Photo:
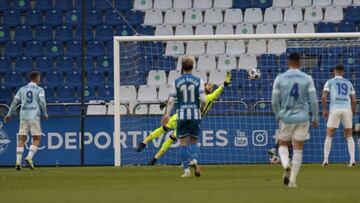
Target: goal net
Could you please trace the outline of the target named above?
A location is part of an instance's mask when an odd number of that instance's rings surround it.
[[[181,74],[180,60],[185,56],[193,56],[196,65],[193,74],[214,85],[213,90],[222,85],[227,71],[233,75],[231,85],[225,87],[209,112],[204,117],[201,124],[200,149],[200,163],[208,164],[269,163],[268,150],[275,146],[275,137],[278,126],[271,109],[271,94],[273,82],[277,75],[287,70],[287,57],[290,52],[297,52],[301,54],[302,71],[311,75],[314,79],[321,111],[321,105],[320,100],[323,87],[326,81],[332,77],[331,70],[338,64],[342,64],[346,68],[345,77],[353,82],[356,92],[359,93],[360,69],[360,33],[340,33],[336,34],[319,34],[235,35],[195,36],[154,36],[114,37],[114,88],[115,92],[114,139],[114,162],[116,166],[123,165],[146,165],[173,131],[169,131],[150,141],[142,152],[135,151],[138,144],[154,130],[160,127],[160,120],[164,110],[160,109],[159,104],[168,99],[168,93],[173,80]],[[321,117],[319,128],[310,130],[311,138],[305,145],[304,154],[304,162],[312,163],[316,162],[320,163],[323,158],[323,145],[326,134],[326,122]],[[330,162],[347,162],[349,158],[346,143],[343,137],[343,128],[336,131],[330,158]],[[180,154],[177,147],[179,141],[174,141],[170,149],[158,160],[157,164],[180,164]],[[248,80],[248,70],[254,68],[259,69],[261,73],[261,78],[257,80]],[[358,114],[354,115],[354,124],[359,122]]]

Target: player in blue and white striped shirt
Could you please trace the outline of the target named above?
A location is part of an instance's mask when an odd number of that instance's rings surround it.
[[[19,103],[21,104],[20,115],[19,139],[18,144],[16,151],[16,170],[21,170],[21,164],[22,156],[24,149],[25,142],[26,142],[28,133],[31,132],[32,138],[32,145],[30,146],[28,155],[25,160],[26,164],[30,169],[34,169],[33,161],[32,160],[37,150],[41,140],[42,131],[41,130],[40,119],[41,113],[45,119],[48,119],[48,116],[46,108],[45,94],[43,88],[39,87],[40,79],[40,74],[37,72],[32,72],[30,75],[31,82],[28,84],[20,88],[16,94],[12,103],[9,111],[7,115],[4,119],[5,122],[9,122],[11,118],[16,112],[17,107]]]
[[[201,171],[197,161],[198,151],[197,140],[200,131],[201,111],[201,107],[205,104],[206,100],[203,81],[199,78],[192,75],[191,73],[193,69],[193,59],[188,57],[187,57],[182,60],[182,69],[184,73],[183,75],[175,80],[173,86],[168,103],[168,108],[162,120],[163,126],[166,126],[170,116],[170,114],[175,103],[175,99],[177,99],[176,112],[178,116],[177,121],[177,134],[180,139],[180,143],[182,163],[184,170],[184,174],[182,177],[190,177],[189,161],[192,160],[192,165],[195,169],[195,175],[199,178]]]
[[[353,86],[351,82],[343,77],[344,73],[344,68],[341,64],[335,67],[334,72],[335,77],[327,81],[324,87],[322,97],[323,115],[325,119],[328,119],[327,126],[327,134],[324,145],[324,157],[323,166],[327,166],[329,162],[329,156],[331,149],[332,138],[333,138],[335,129],[339,127],[340,122],[342,122],[344,126],[345,130],[345,135],[347,142],[350,159],[349,167],[355,166],[355,145],[354,140],[352,136],[352,129],[353,125],[352,120],[353,113],[355,113],[356,107],[356,100],[355,91]],[[330,94],[330,114],[328,113],[326,105],[327,99],[329,92]]]
[[[304,142],[310,138],[309,132],[310,120],[310,108],[312,113],[312,127],[318,127],[318,107],[316,95],[316,91],[312,77],[299,70],[301,66],[300,61],[300,55],[297,53],[293,53],[289,55],[288,62],[289,70],[277,76],[274,82],[272,97],[272,107],[280,126],[279,132],[277,136],[280,146],[278,151],[284,171],[283,182],[290,187],[297,187],[296,180],[302,161],[302,154]],[[290,164],[288,146],[292,143],[293,149],[293,157],[291,167]]]

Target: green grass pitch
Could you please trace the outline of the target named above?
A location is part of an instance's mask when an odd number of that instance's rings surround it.
[[[343,203],[360,202],[359,190],[360,182],[360,172],[358,168],[349,168],[344,164],[331,165],[327,168],[322,168],[319,164],[315,165],[305,164],[302,168],[299,176],[297,189],[290,189],[283,186],[281,180],[282,170],[280,165],[233,165],[203,166],[203,176],[199,178],[193,177],[186,179],[180,179],[182,170],[175,166],[139,167],[125,167],[121,168],[107,167],[82,167],[36,168],[33,172],[26,168],[21,171],[7,168],[0,168],[0,203],[94,203],[107,202],[128,203],[132,202],[157,203],[177,203],[192,202],[201,203],[264,202],[268,203],[295,202],[330,202]]]

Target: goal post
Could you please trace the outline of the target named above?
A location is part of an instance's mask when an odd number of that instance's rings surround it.
[[[151,67],[161,66],[161,73],[165,73],[165,81],[170,80],[171,70],[165,68],[168,65],[176,69],[177,58],[187,55],[186,43],[191,41],[204,42],[204,48],[211,41],[224,41],[224,43],[236,40],[245,42],[244,54],[249,54],[249,41],[254,40],[265,40],[268,47],[268,40],[284,40],[286,44],[284,53],[269,54],[267,46],[265,53],[252,53],[257,63],[256,67],[262,72],[262,78],[248,90],[246,88],[251,82],[242,83],[242,80],[247,80],[240,74],[233,78],[233,85],[220,96],[208,118],[204,118],[202,126],[207,131],[202,134],[213,134],[206,138],[208,142],[202,141],[201,145],[205,146],[202,152],[208,155],[203,157],[205,163],[216,164],[251,163],[264,163],[267,159],[266,148],[274,144],[273,136],[276,129],[271,129],[268,133],[265,129],[273,127],[272,114],[268,108],[269,100],[269,87],[277,73],[284,71],[284,64],[279,68],[287,53],[294,51],[302,53],[305,62],[308,58],[312,67],[304,71],[314,76],[314,80],[319,80],[316,84],[318,95],[321,90],[324,80],[330,78],[327,68],[342,62],[345,55],[353,53],[356,61],[349,75],[352,82],[359,81],[360,66],[360,33],[305,33],[301,34],[257,34],[223,35],[144,36],[117,36],[113,37],[114,69],[114,134],[113,138],[114,146],[114,165],[118,166],[131,164],[136,165],[143,165],[145,159],[149,159],[157,152],[169,133],[167,133],[148,144],[149,152],[141,154],[133,152],[136,145],[153,130],[157,128],[159,124],[160,113],[150,113],[155,101],[128,103],[122,102],[120,85],[132,84],[136,88],[135,93],[139,94],[135,99],[139,98],[140,92],[139,86],[148,84],[150,71],[157,70]],[[324,120],[313,141],[308,144],[309,151],[305,153],[305,160],[312,162],[318,161],[322,154],[323,141],[325,135]],[[183,54],[166,55],[165,51],[167,42],[185,42]],[[346,145],[342,149],[334,148],[335,160],[339,162],[344,161]],[[167,157],[168,161],[161,162],[165,164],[174,164],[179,157],[176,150],[176,144],[173,144],[173,154]],[[218,70],[220,61],[219,54],[207,54],[206,51],[194,57],[199,66],[201,55],[208,55],[215,58]],[[235,55],[236,67],[225,71],[235,73],[242,68],[241,55]],[[255,142],[261,142],[266,131],[267,144],[257,146]],[[130,111],[126,116],[121,110],[121,105],[127,105]],[[145,104],[146,112],[136,113],[137,107]],[[160,97],[162,85],[155,84],[157,97]],[[211,82],[211,71],[205,70],[204,76]],[[216,142],[223,143],[211,149],[211,144],[205,145],[211,141]],[[266,111],[257,111],[258,106],[266,106]],[[269,57],[263,59],[262,55],[275,55],[274,59]],[[337,134],[339,141],[335,145],[344,143]],[[237,109],[243,109],[246,105],[245,113]],[[306,160],[306,156],[317,156]],[[218,126],[212,131],[212,126]],[[248,145],[252,140],[253,146]],[[227,55],[226,51],[220,55]],[[271,71],[272,67],[277,71]],[[137,158],[145,155],[145,158]],[[235,156],[228,159],[227,156]],[[127,82],[122,81],[124,77]],[[257,89],[259,84],[261,90]],[[332,58],[331,54],[337,57]],[[251,130],[243,129],[248,127]],[[264,63],[266,67],[261,67]],[[360,88],[358,84],[355,88]],[[121,148],[126,145],[126,149]],[[225,64],[232,61],[228,60]],[[123,117],[126,121],[122,122]]]

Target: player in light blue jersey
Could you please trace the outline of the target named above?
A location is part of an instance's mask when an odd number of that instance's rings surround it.
[[[31,81],[30,83],[20,88],[16,94],[8,112],[4,119],[5,122],[9,122],[12,116],[16,113],[17,107],[19,103],[21,104],[20,115],[19,139],[18,144],[16,151],[16,170],[21,170],[21,166],[22,156],[24,149],[25,142],[26,142],[28,133],[31,132],[32,138],[32,144],[29,149],[29,152],[25,160],[26,164],[30,169],[34,169],[33,161],[32,161],[40,143],[42,131],[41,130],[40,119],[41,113],[45,119],[48,119],[48,116],[46,108],[45,94],[43,88],[39,87],[40,79],[40,74],[37,72],[32,72],[30,75]]]
[[[183,75],[175,80],[173,86],[168,103],[168,107],[166,112],[162,119],[162,125],[166,126],[170,116],[170,114],[175,103],[175,99],[177,99],[176,109],[177,117],[177,133],[180,140],[181,157],[184,170],[182,177],[190,177],[189,161],[192,160],[191,166],[195,168],[195,176],[200,177],[201,171],[197,160],[199,148],[197,144],[200,130],[201,112],[201,108],[205,103],[206,101],[203,81],[199,78],[192,75],[191,73],[193,69],[193,58],[187,57],[182,60],[182,69],[184,73]]]
[[[323,166],[327,166],[329,163],[329,155],[331,150],[332,138],[333,138],[335,129],[339,127],[340,122],[342,122],[345,129],[345,135],[347,142],[350,159],[349,167],[355,166],[355,145],[354,140],[352,134],[352,129],[353,125],[352,120],[352,115],[356,110],[356,100],[355,91],[353,86],[351,82],[343,77],[344,73],[344,67],[341,65],[337,65],[334,70],[334,78],[327,81],[324,87],[322,97],[322,102],[323,114],[324,118],[328,120],[327,123],[327,134],[324,145],[324,157]],[[330,114],[328,113],[326,105],[328,94],[330,94]]]
[[[301,71],[300,70],[300,55],[297,53],[292,53],[289,55],[288,62],[289,70],[277,76],[274,82],[272,96],[272,107],[280,126],[277,136],[280,146],[278,151],[284,171],[283,182],[289,187],[297,187],[296,182],[296,178],[300,169],[302,161],[302,154],[304,142],[310,138],[309,132],[310,120],[310,109],[312,114],[312,125],[315,129],[318,125],[318,107],[316,95],[316,91],[312,77]],[[293,150],[292,163],[290,166],[289,152],[288,147],[292,142]]]

